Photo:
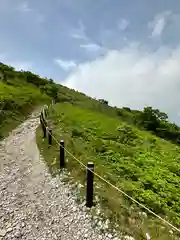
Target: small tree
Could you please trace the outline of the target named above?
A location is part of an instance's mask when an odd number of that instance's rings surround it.
[[[103,99],[99,99],[99,103],[100,102],[104,104],[108,105],[108,101]]]
[[[123,107],[123,109],[129,112],[131,112],[131,109],[128,107]]]
[[[152,109],[152,107],[145,107],[143,112],[142,113],[141,115],[140,113],[140,120],[142,125],[147,129],[152,131],[156,131],[157,128],[160,127],[160,123],[163,122],[167,122],[168,117],[166,113],[162,112],[161,112],[157,109]]]

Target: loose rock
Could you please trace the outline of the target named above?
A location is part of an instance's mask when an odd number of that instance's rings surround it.
[[[6,235],[6,231],[3,229],[1,229],[0,232],[0,236],[3,237]]]

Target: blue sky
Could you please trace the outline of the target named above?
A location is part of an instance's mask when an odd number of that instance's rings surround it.
[[[94,97],[107,99],[110,104],[120,106],[129,106],[136,109],[141,109],[148,104],[167,112],[172,120],[180,123],[179,116],[180,90],[180,70],[179,66],[180,60],[180,2],[176,0],[135,0],[102,0],[98,1],[88,0],[37,0],[1,0],[0,13],[0,29],[1,33],[0,44],[0,61],[14,66],[18,69],[27,69],[60,82]]]

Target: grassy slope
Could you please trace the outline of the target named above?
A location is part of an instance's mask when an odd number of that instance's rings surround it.
[[[53,134],[59,139],[64,138],[68,150],[81,160],[85,164],[89,161],[94,161],[96,172],[107,179],[112,183],[124,190],[128,194],[147,206],[161,216],[168,216],[169,220],[180,227],[180,207],[178,204],[180,197],[179,186],[180,188],[180,173],[179,175],[180,164],[178,157],[180,152],[180,148],[166,141],[160,139],[146,132],[141,131],[114,118],[66,103],[62,104],[56,104],[51,112],[49,118],[53,123]],[[173,239],[172,235],[168,232],[169,227],[161,228],[162,224],[151,216],[148,215],[148,219],[144,219],[137,214],[141,211],[138,208],[110,187],[104,184],[96,178],[95,179],[97,184],[95,190],[100,199],[104,214],[112,220],[112,223],[117,222],[119,231],[135,236],[138,239],[144,239],[145,233],[148,231],[153,239]],[[46,142],[42,142],[40,138],[41,132],[39,128],[38,135],[38,143],[40,148],[43,148],[45,158],[50,168],[53,169],[58,168],[58,160],[54,162],[54,158],[58,159],[59,149],[55,144],[48,150]],[[68,155],[68,161],[67,168],[70,170],[74,181],[80,181],[83,185],[85,181],[85,170],[81,168],[79,164]]]
[[[11,130],[24,120],[24,119],[36,106],[41,105],[45,102],[49,102],[50,99],[45,95],[41,93],[39,89],[35,88],[33,85],[23,82],[20,83],[17,79],[16,81],[13,81],[13,85],[8,85],[1,82],[0,83],[0,109],[2,109],[0,112],[0,138],[2,138],[6,136]]]
[[[74,105],[79,106],[83,108],[88,109],[95,111],[100,112],[108,116],[114,117],[121,120],[131,124],[132,123],[133,123],[132,119],[140,112],[137,110],[131,110],[131,112],[128,111],[123,108],[112,107],[108,105],[104,104],[103,104],[95,99],[91,98],[84,94],[73,90],[61,85],[59,85],[59,98],[60,102],[69,102],[73,104]]]

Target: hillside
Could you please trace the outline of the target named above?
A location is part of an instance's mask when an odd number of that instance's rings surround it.
[[[63,86],[59,84],[55,84],[52,79],[41,78],[37,75],[26,71],[17,71],[12,67],[0,63],[0,137],[6,136],[8,132],[21,122],[33,108],[41,106],[45,103],[49,104],[53,98],[56,103],[50,110],[49,115],[49,120],[53,127],[53,133],[58,140],[64,138],[67,149],[85,164],[89,161],[94,161],[96,172],[114,184],[161,216],[165,217],[179,228],[180,224],[180,208],[179,204],[180,194],[179,190],[180,186],[179,138],[180,128],[175,124],[169,123],[167,115],[158,110],[147,107],[142,111],[138,111],[132,110],[126,107],[122,108],[108,106],[108,102],[102,99],[98,100],[89,97],[83,94]],[[99,196],[101,206],[103,210],[103,214],[112,221],[112,225],[125,234],[130,234],[137,239],[145,239],[145,234],[148,232],[153,239],[175,239],[175,233],[168,230],[172,229],[164,225],[158,220],[148,214],[148,218],[139,215],[143,210],[139,208],[130,201],[122,196],[113,189],[96,179],[96,196]],[[59,168],[59,163],[53,159],[58,159],[59,148],[55,144],[49,149],[46,142],[41,142],[41,129],[39,128],[37,132],[37,138],[39,149],[43,149],[43,154],[48,165],[52,171]],[[73,182],[81,182],[84,186],[85,172],[69,155],[67,167],[70,171]],[[84,196],[83,188],[81,194]]]
[[[180,227],[180,205],[178,204],[180,197],[180,176],[179,172],[180,166],[179,158],[180,148],[147,132],[138,130],[138,129],[114,118],[67,103],[60,103],[53,106],[48,119],[53,126],[53,134],[58,140],[65,139],[66,147],[77,158],[85,164],[89,161],[95,162],[95,170],[98,174],[117,186],[131,196],[148,207],[156,213],[164,217],[168,216],[169,221]],[[142,211],[121,195],[115,190],[96,178],[97,187],[95,187],[96,195],[99,196],[101,205],[104,213],[112,220],[112,224],[117,223],[120,231],[126,233],[130,233],[138,239],[144,239],[145,232],[149,232],[152,239],[174,239],[172,235],[168,232],[168,227],[163,228],[161,222],[148,214],[148,219],[145,220],[137,214]],[[54,159],[58,159],[59,149],[55,142],[50,150],[48,149],[47,144],[41,141],[41,129],[38,130],[38,143],[40,148],[43,148],[43,154],[49,166],[52,171],[59,167],[58,160],[54,162]],[[72,179],[79,182],[84,185],[85,171],[71,156],[67,154],[68,161],[67,167],[71,174]]]
[[[51,98],[49,97],[38,88],[35,83],[29,83],[27,76],[28,74],[24,72],[16,72],[13,68],[3,64],[0,64],[0,138],[4,137],[16,126],[21,123],[32,110],[37,107],[50,102]]]
[[[59,84],[54,83],[52,79],[42,78],[36,74],[34,74],[28,71],[16,71],[13,67],[0,63],[0,77],[1,91],[2,95],[6,95],[10,97],[8,92],[15,92],[16,97],[12,99],[16,102],[17,95],[21,96],[21,99],[25,99],[21,103],[17,102],[16,108],[19,112],[23,112],[22,104],[29,113],[30,107],[25,107],[24,103],[30,102],[25,96],[30,94],[31,96],[29,96],[31,106],[37,105],[37,101],[43,102],[48,95],[48,101],[53,98],[57,102],[69,102],[78,106],[95,111],[100,112],[108,116],[114,117],[120,120],[128,123],[134,125],[141,130],[149,131],[153,134],[167,140],[179,145],[180,127],[175,124],[168,121],[168,117],[166,113],[164,113],[157,109],[153,109],[150,107],[146,107],[143,111],[135,110],[131,110],[130,108],[126,107],[121,108],[109,106],[107,101],[103,99],[97,100],[87,96],[84,94]],[[14,104],[12,107],[12,101],[5,98],[1,96],[0,103],[0,109],[3,110],[7,110],[3,103],[4,99],[9,102],[10,106],[7,108],[14,108]],[[6,91],[2,85],[3,84],[7,85]],[[1,111],[1,118],[3,118]],[[21,106],[19,109],[19,103]],[[14,88],[9,88],[10,86]],[[18,90],[20,90],[18,95]],[[30,91],[28,94],[28,89]],[[36,100],[34,103],[34,98]],[[42,97],[42,101],[40,100]]]

